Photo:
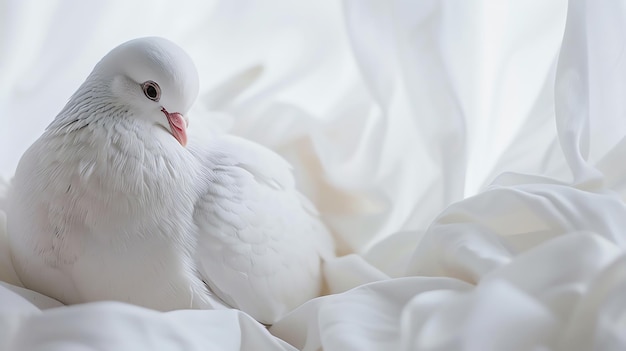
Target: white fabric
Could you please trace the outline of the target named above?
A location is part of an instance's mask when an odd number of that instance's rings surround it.
[[[626,350],[626,166],[626,98],[626,2],[619,0],[490,1],[394,0],[297,1],[145,2],[112,1],[99,3],[19,1],[2,2],[0,48],[0,175],[10,177],[22,152],[38,136],[97,61],[108,49],[125,40],[142,35],[161,35],[178,42],[197,61],[203,90],[190,126],[201,135],[203,125],[245,136],[275,149],[293,163],[300,187],[318,206],[344,254],[324,267],[332,294],[309,301],[266,330],[241,311],[179,311],[160,313],[114,302],[65,306],[18,287],[4,241],[5,217],[0,216],[0,280],[14,285],[0,285],[0,349],[36,349],[65,350],[91,347],[121,350],[157,349],[380,350]]]

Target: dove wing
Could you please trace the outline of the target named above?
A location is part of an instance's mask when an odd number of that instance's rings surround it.
[[[313,206],[296,189],[290,165],[278,155],[252,142],[232,136],[222,136],[205,148],[189,147],[203,165],[203,193],[195,208],[194,219],[200,230],[197,257],[201,274],[214,292],[229,304],[245,311],[264,323],[271,323],[285,313],[305,301],[318,295],[321,287],[320,256],[332,252],[332,241],[327,230],[319,220]]]

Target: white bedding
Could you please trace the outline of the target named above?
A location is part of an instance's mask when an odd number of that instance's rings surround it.
[[[341,256],[327,264],[326,273],[332,294],[305,303],[267,330],[244,313],[234,310],[157,312],[115,302],[67,306],[21,287],[12,270],[6,240],[3,194],[8,186],[0,181],[0,350],[294,350],[626,350],[626,140],[626,2],[620,0],[484,1],[423,0],[224,1],[50,2],[6,0],[0,3],[0,176],[10,178],[22,153],[43,130],[102,55],[119,43],[137,36],[161,35],[180,43],[196,61],[201,77],[201,93],[189,131],[200,133],[208,127],[242,135],[275,149],[292,162],[300,187],[316,204],[338,241]]]

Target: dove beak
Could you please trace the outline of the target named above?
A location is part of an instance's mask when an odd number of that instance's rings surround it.
[[[187,121],[182,114],[176,112],[174,113],[170,113],[164,108],[162,108],[162,111],[166,116],[170,127],[171,133],[178,141],[183,147],[187,145],[187,135],[186,131],[187,125]]]

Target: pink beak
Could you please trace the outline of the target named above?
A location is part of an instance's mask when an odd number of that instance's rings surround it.
[[[166,115],[168,122],[170,126],[171,133],[178,141],[183,147],[187,145],[187,132],[186,134],[187,123],[182,114],[178,113],[170,113],[164,108],[162,108],[162,112]]]

